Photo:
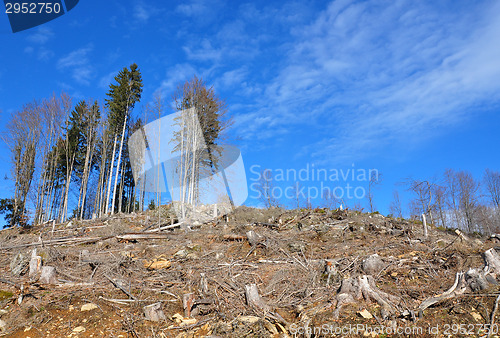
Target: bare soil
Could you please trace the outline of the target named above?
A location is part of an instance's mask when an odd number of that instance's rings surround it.
[[[27,229],[16,228],[0,231],[0,319],[5,324],[0,334],[9,337],[270,337],[303,336],[309,337],[358,336],[383,337],[393,336],[434,337],[446,336],[465,337],[486,335],[499,289],[497,285],[477,293],[469,292],[433,305],[419,314],[417,308],[424,300],[444,292],[452,286],[457,272],[484,266],[482,254],[497,244],[489,239],[459,236],[451,230],[440,230],[430,226],[428,238],[423,238],[422,224],[359,212],[322,209],[309,210],[257,209],[241,207],[232,215],[202,225],[158,231],[158,238],[138,238],[157,226],[158,215],[153,211],[129,215],[116,215],[92,221],[73,221],[69,224],[48,224]],[[337,310],[337,297],[342,280],[367,274],[363,269],[363,261],[376,252],[384,263],[380,271],[370,273],[378,289],[397,298],[397,311],[384,318],[379,302],[361,297]],[[42,260],[42,265],[56,267],[58,283],[54,285],[43,284],[28,275],[27,264],[35,247]],[[159,321],[146,320],[143,307],[159,302],[166,318]],[[245,295],[246,286],[256,285],[265,308],[249,305]],[[13,273],[11,264],[16,256],[23,270],[19,276]],[[257,243],[250,244],[246,233],[252,230],[259,236]],[[184,307],[183,299],[191,293],[191,303]],[[500,318],[495,317],[492,332],[497,333],[496,323]],[[123,234],[133,234],[136,238],[123,239]]]

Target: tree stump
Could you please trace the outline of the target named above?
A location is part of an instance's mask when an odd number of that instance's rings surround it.
[[[496,279],[500,271],[500,257],[493,247],[484,253],[485,266],[481,270],[469,268],[467,272],[460,271],[456,273],[455,280],[452,286],[446,291],[438,295],[429,298],[423,301],[417,309],[421,318],[423,315],[423,311],[429,307],[435,304],[464,293],[468,291],[475,292],[487,289],[492,284],[498,284]]]
[[[41,270],[41,275],[39,280],[41,283],[48,284],[57,284],[58,282],[57,278],[56,277],[56,271],[55,267],[48,266],[44,266]]]
[[[338,319],[342,306],[348,303],[353,303],[363,298],[368,301],[373,300],[377,302],[381,307],[381,314],[384,319],[395,315],[399,308],[395,304],[399,301],[398,297],[386,293],[376,287],[373,277],[370,274],[356,277],[343,280],[339,291],[337,295],[337,305],[334,314],[334,318]]]
[[[266,312],[270,310],[268,306],[263,300],[260,296],[257,288],[256,284],[252,284],[250,285],[245,285],[245,294],[247,302],[248,305],[255,308],[255,309]]]
[[[32,278],[36,278],[36,277],[40,271],[42,266],[42,261],[41,257],[37,255],[37,253],[36,248],[32,250],[31,259],[29,265],[29,277]]]
[[[146,319],[148,320],[157,322],[166,319],[166,317],[164,313],[161,308],[162,306],[161,302],[159,302],[144,307],[143,309],[145,314]]]

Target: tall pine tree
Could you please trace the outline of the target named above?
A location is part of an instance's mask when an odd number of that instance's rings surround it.
[[[110,99],[106,99],[106,105],[109,109],[109,123],[111,132],[114,134],[114,149],[112,155],[112,163],[110,169],[109,183],[111,183],[114,159],[116,155],[116,143],[119,137],[121,138],[118,151],[117,158],[115,178],[113,188],[113,195],[111,206],[109,204],[111,184],[108,187],[108,193],[107,204],[113,214],[115,207],[116,191],[119,181],[120,172],[122,171],[121,161],[123,146],[129,125],[130,116],[130,112],[141,97],[143,84],[141,74],[139,68],[135,63],[130,66],[130,71],[126,66],[115,78],[116,84],[111,84],[110,89],[107,95]]]

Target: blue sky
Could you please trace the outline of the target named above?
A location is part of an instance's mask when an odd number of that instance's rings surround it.
[[[110,83],[118,71],[134,62],[140,66],[144,83],[143,100],[135,109],[136,114],[159,91],[168,101],[177,84],[195,75],[201,76],[227,103],[235,122],[231,135],[242,152],[249,180],[256,178],[248,169],[255,164],[262,168],[299,170],[308,166],[330,169],[378,169],[384,179],[375,194],[377,208],[386,214],[393,189],[404,191],[405,187],[396,184],[409,177],[424,179],[439,175],[447,168],[468,170],[480,179],[485,168],[499,170],[500,120],[500,3],[496,1],[303,1],[293,2],[271,1],[185,1],[181,2],[110,0],[99,2],[82,0],[72,11],[55,20],[23,32],[11,33],[6,14],[0,15],[0,37],[2,41],[0,76],[0,132],[4,129],[10,115],[29,101],[65,91],[74,98],[74,103],[81,99],[103,99]],[[10,176],[8,147],[0,146],[0,176]],[[0,198],[12,195],[12,182],[1,179]],[[247,205],[260,205],[254,198],[248,198]]]

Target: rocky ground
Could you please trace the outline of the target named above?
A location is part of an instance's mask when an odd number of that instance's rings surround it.
[[[428,236],[424,237],[422,224],[388,218],[378,214],[322,209],[308,210],[256,209],[240,207],[231,215],[203,225],[175,227],[159,230],[157,213],[153,211],[130,215],[119,215],[91,221],[73,221],[63,224],[48,224],[27,229],[9,229],[0,232],[0,335],[12,337],[269,337],[303,336],[307,337],[350,336],[386,337],[391,336],[495,336],[497,332],[499,288],[496,284],[496,267],[484,259],[486,251],[495,256],[495,239],[477,238],[430,226]],[[162,220],[174,219],[164,214]]]

